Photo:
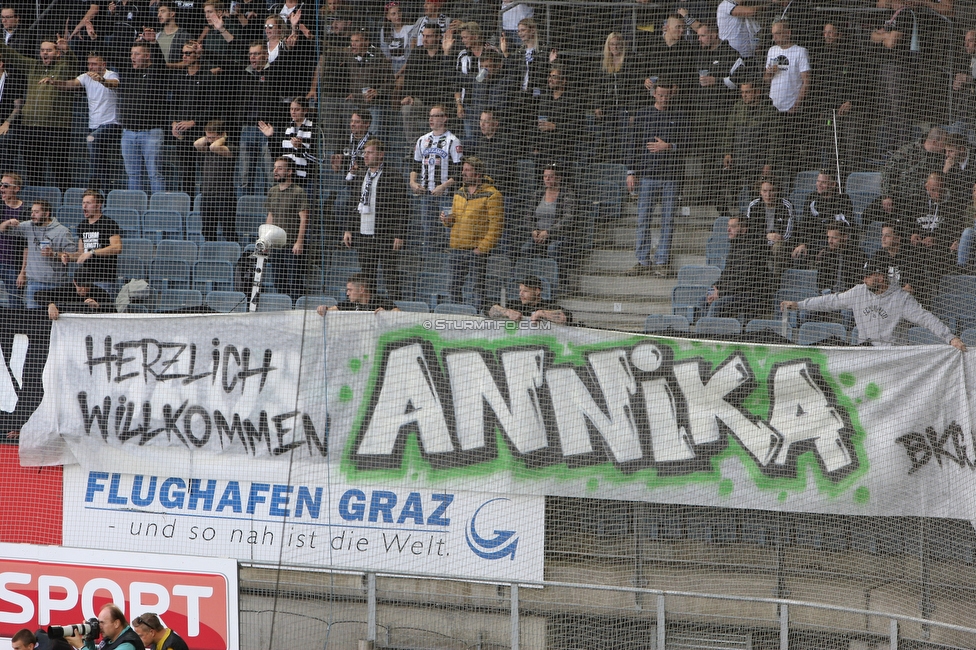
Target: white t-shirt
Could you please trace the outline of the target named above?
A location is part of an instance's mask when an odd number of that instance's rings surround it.
[[[734,49],[744,58],[748,58],[753,55],[758,45],[758,39],[757,35],[761,29],[760,22],[753,17],[744,18],[732,16],[732,11],[739,5],[733,0],[724,0],[718,5],[716,20],[720,39],[728,41],[729,45]]]
[[[89,128],[93,130],[107,124],[118,124],[117,101],[117,95],[115,90],[108,88],[101,83],[96,81],[86,73],[76,77],[86,91],[89,108]],[[119,80],[118,73],[107,70],[104,75],[105,80]]]
[[[792,108],[798,99],[802,82],[802,74],[810,71],[807,49],[795,44],[786,49],[774,45],[769,49],[766,59],[766,68],[777,64],[779,70],[772,79],[770,86],[770,98],[773,104],[779,111],[784,112]]]

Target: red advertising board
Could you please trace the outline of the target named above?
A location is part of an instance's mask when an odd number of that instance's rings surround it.
[[[63,469],[59,466],[31,467],[20,467],[17,445],[0,444],[0,500],[4,505],[3,525],[0,529],[0,543],[62,544],[62,483]],[[7,433],[0,430],[0,435]]]
[[[235,560],[87,550],[58,547],[0,544],[0,636],[9,638],[20,629],[75,624],[96,616],[102,605],[113,602],[121,607],[128,618],[150,611],[155,612],[195,650],[236,650],[239,646],[237,565]]]

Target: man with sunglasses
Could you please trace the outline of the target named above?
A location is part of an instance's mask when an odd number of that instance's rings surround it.
[[[17,281],[19,287],[26,283],[27,290],[25,302],[28,309],[37,309],[42,306],[33,299],[38,291],[63,287],[68,284],[68,268],[59,258],[61,253],[73,251],[77,245],[69,230],[53,217],[51,205],[47,201],[37,200],[31,205],[31,219],[27,221],[11,218],[0,223],[0,233],[5,233],[9,230],[16,229],[26,238],[27,254]]]

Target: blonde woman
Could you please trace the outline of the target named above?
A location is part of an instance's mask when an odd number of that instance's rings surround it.
[[[620,162],[620,149],[627,146],[627,136],[642,85],[642,76],[637,68],[636,57],[628,57],[626,41],[620,33],[612,32],[607,37],[604,45],[602,60],[598,71],[591,83],[592,92],[590,106],[593,111],[597,130],[602,136],[598,156],[609,162]]]

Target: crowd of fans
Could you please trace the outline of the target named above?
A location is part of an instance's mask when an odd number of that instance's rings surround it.
[[[36,254],[15,233],[58,224],[48,205],[19,205],[14,186],[88,187],[99,209],[111,189],[200,193],[204,239],[236,241],[235,204],[242,195],[267,195],[268,222],[284,227],[289,244],[275,256],[277,291],[296,297],[305,293],[304,272],[313,234],[329,245],[356,249],[364,276],[393,301],[407,297],[398,259],[406,249],[433,260],[447,252],[451,299],[462,303],[467,282],[479,311],[491,310],[484,288],[487,260],[492,254],[556,259],[562,291],[580,267],[596,163],[626,166],[626,187],[637,199],[636,263],[629,274],[671,277],[677,207],[693,197],[729,216],[730,253],[722,279],[708,299],[714,315],[767,315],[779,277],[787,268],[817,268],[821,290],[839,294],[861,281],[863,224],[884,222],[881,253],[895,260],[905,289],[926,305],[942,275],[953,273],[962,230],[973,223],[976,180],[970,158],[976,67],[976,29],[958,28],[951,0],[879,0],[878,5],[832,11],[808,2],[752,2],[685,0],[659,6],[551,7],[538,22],[531,6],[481,1],[333,0],[314,8],[294,0],[270,7],[252,0],[224,4],[221,0],[74,2],[36,21],[23,6],[3,4],[0,67],[0,168],[4,172],[2,269],[5,285],[24,288],[27,305],[35,308],[34,291],[64,288],[68,276],[30,276],[55,259],[66,266],[121,253],[118,225],[86,208],[84,228]],[[839,186],[849,172],[885,165],[880,197],[860,216]],[[799,206],[786,200],[797,171],[822,167],[815,192]],[[529,159],[538,175],[538,196],[524,196],[519,161]],[[83,93],[87,103],[87,134],[72,124]],[[83,141],[89,153],[86,167],[70,156]],[[82,273],[79,291],[105,279]],[[924,137],[916,138],[920,125],[937,125]]]

